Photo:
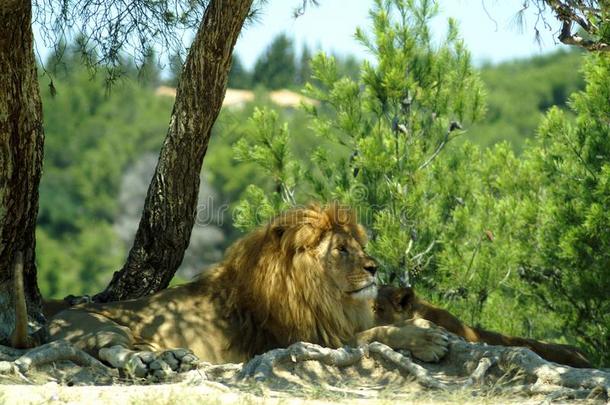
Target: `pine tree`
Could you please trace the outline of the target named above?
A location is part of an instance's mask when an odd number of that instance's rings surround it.
[[[242,89],[246,89],[251,88],[252,84],[252,79],[250,74],[243,64],[241,60],[237,54],[233,54],[232,63],[231,68],[229,73],[228,86],[232,88]]]
[[[373,10],[373,37],[367,37],[361,29],[356,32],[356,37],[376,59],[376,64],[364,62],[359,81],[340,76],[335,58],[319,54],[313,58],[311,65],[315,85],[308,84],[305,89],[307,94],[323,103],[321,108],[308,107],[313,129],[325,145],[314,151],[311,161],[287,164],[285,156],[272,152],[277,149],[284,150],[276,142],[285,143],[282,137],[269,134],[242,141],[238,150],[241,155],[258,153],[267,147],[268,170],[282,185],[275,188],[283,193],[267,198],[262,190],[250,188],[248,198],[240,205],[240,212],[250,213],[238,223],[243,227],[248,227],[267,218],[272,211],[297,202],[338,200],[357,209],[363,222],[372,232],[371,253],[380,259],[386,279],[403,276],[406,269],[424,270],[430,263],[430,255],[435,249],[437,237],[430,232],[428,207],[437,197],[428,193],[429,183],[433,178],[432,165],[445,146],[461,133],[463,128],[483,113],[483,91],[478,77],[471,67],[469,55],[458,36],[455,23],[450,19],[446,38],[439,46],[433,43],[428,27],[429,22],[437,13],[435,2],[422,0],[414,3],[398,1],[376,1]],[[294,178],[294,173],[302,173],[308,181],[294,190],[294,184],[285,180]],[[278,128],[268,122],[260,130]],[[253,215],[261,206],[265,215]],[[260,115],[254,118],[262,121],[267,114]]]
[[[535,191],[527,201],[536,213],[536,230],[530,238],[521,241],[530,254],[529,260],[523,264],[521,275],[538,299],[538,303],[548,310],[566,315],[563,320],[564,329],[592,351],[598,353],[602,364],[610,364],[610,274],[610,130],[608,118],[610,114],[610,55],[602,53],[588,56],[584,69],[586,84],[586,90],[573,94],[570,105],[577,117],[573,121],[569,114],[557,108],[551,109],[540,127],[535,147],[527,152],[525,166],[537,175],[529,186]]]
[[[293,41],[283,33],[275,37],[263,55],[260,56],[256,62],[252,75],[252,81],[254,85],[262,85],[270,89],[277,89],[290,87],[295,84],[296,68],[296,64]]]
[[[304,43],[302,50],[298,63],[298,69],[296,77],[296,84],[300,85],[304,85],[309,79],[311,75],[310,63],[312,56],[311,52],[308,46]]]

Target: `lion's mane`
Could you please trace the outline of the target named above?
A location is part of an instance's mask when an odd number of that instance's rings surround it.
[[[224,260],[212,274],[216,299],[222,301],[226,316],[238,321],[242,332],[230,343],[253,356],[270,348],[286,346],[297,341],[306,341],[332,347],[339,347],[344,344],[359,331],[369,328],[374,324],[372,303],[345,298],[331,282],[320,259],[312,252],[330,232],[347,232],[364,247],[366,240],[366,232],[358,223],[354,212],[335,203],[326,207],[314,206],[290,210],[271,221],[268,225],[255,230],[234,244],[227,252]]]

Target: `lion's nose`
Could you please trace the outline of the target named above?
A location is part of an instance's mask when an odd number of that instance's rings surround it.
[[[377,271],[377,264],[374,260],[370,260],[365,264],[364,269],[368,272],[374,277]]]

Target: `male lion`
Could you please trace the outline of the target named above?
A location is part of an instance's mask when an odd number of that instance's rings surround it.
[[[183,368],[180,363],[186,351],[170,349],[189,348],[199,359],[214,363],[241,362],[270,349],[284,347],[301,340],[331,347],[379,341],[392,347],[410,350],[415,357],[425,361],[437,361],[446,353],[448,342],[447,333],[425,320],[406,320],[393,325],[375,326],[373,302],[377,294],[375,261],[365,253],[366,235],[352,211],[333,204],[323,208],[315,206],[288,211],[234,243],[228,250],[223,261],[191,283],[168,289],[140,299],[102,304],[83,304],[63,311],[51,318],[48,328],[51,340],[64,339],[117,368],[136,368],[136,374],[143,375],[151,371],[144,363],[150,363],[151,359],[164,360],[172,369]]]
[[[546,360],[579,368],[588,368],[593,367],[583,353],[577,348],[567,345],[547,343],[525,338],[508,336],[476,327],[471,327],[463,323],[456,317],[447,311],[437,307],[416,296],[412,288],[406,287],[380,286],[375,305],[376,324],[381,325],[392,324],[407,319],[419,318],[428,320],[465,339],[470,342],[482,342],[494,345],[527,347]]]

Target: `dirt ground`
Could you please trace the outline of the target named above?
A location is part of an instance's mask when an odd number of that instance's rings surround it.
[[[244,365],[218,365],[202,364],[198,369],[175,375],[163,383],[121,377],[116,370],[101,371],[78,366],[68,361],[55,363],[32,370],[25,375],[16,372],[0,374],[0,404],[181,404],[327,404],[331,403],[368,404],[389,404],[400,403],[439,404],[443,403],[478,404],[606,403],[608,397],[591,395],[583,399],[561,394],[561,387],[535,393],[525,388],[528,378],[517,371],[492,370],[487,378],[477,385],[467,385],[468,379],[478,362],[457,362],[450,356],[439,364],[425,364],[425,371],[436,380],[445,384],[443,389],[428,388],[412,375],[381,358],[366,356],[349,366],[329,365],[317,360],[285,361],[274,365],[267,376],[243,378]]]
[[[280,392],[266,391],[262,389],[260,394],[238,390],[230,390],[206,384],[191,386],[180,384],[121,386],[83,386],[73,387],[61,386],[54,382],[38,386],[18,385],[1,386],[0,404],[93,404],[186,404],[294,404],[393,404],[397,403],[432,404],[540,404],[545,403],[544,398],[524,398],[513,396],[472,395],[468,393],[408,393],[401,395],[373,395],[378,393],[361,390],[362,397],[348,394],[313,392]],[[595,401],[560,401],[552,403],[595,403]]]

